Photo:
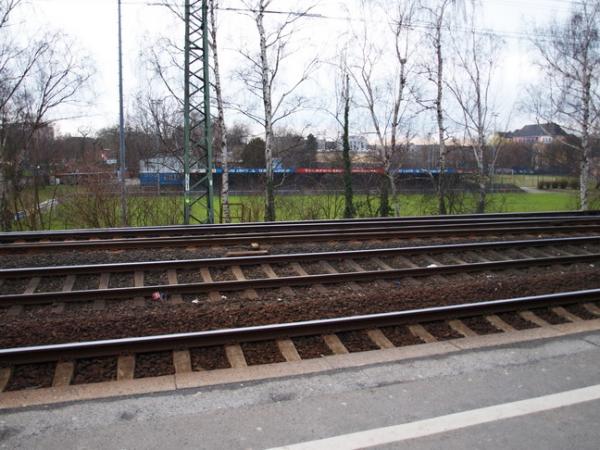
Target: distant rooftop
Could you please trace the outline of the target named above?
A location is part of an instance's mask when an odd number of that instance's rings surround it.
[[[554,123],[547,123],[545,124],[539,124],[527,125],[520,129],[513,132],[504,133],[503,136],[509,138],[525,138],[545,136],[569,136],[558,124]]]

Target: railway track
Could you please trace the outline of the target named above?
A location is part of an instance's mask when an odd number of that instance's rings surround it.
[[[264,223],[217,224],[184,226],[180,225],[168,226],[115,228],[19,232],[0,233],[0,244],[22,242],[63,241],[98,239],[109,239],[133,237],[150,237],[230,234],[237,233],[264,233],[278,231],[299,231],[336,229],[341,226],[354,228],[367,228],[375,226],[394,226],[431,225],[447,223],[460,224],[473,224],[483,222],[504,222],[532,220],[566,220],[600,218],[600,211],[572,212],[512,213],[463,215],[423,216],[400,218],[395,217],[377,218],[299,221],[287,221]]]
[[[137,299],[138,303],[158,292],[180,303],[183,295],[206,295],[209,300],[219,299],[222,292],[241,292],[248,298],[258,298],[257,290],[316,286],[395,280],[517,269],[600,262],[600,235],[593,236],[482,242],[364,250],[180,260],[48,267],[32,267],[0,270],[0,306],[9,307],[36,304],[82,302],[115,299]],[[118,276],[120,285],[116,286],[110,282],[112,276]],[[79,283],[79,277],[84,278],[86,285]],[[122,281],[125,273],[127,281]]]
[[[320,353],[306,352],[306,342],[327,349],[327,354],[341,354],[350,352],[343,340],[343,333],[362,333],[363,338],[370,341],[370,349],[383,349],[438,340],[440,323],[449,328],[458,338],[478,335],[471,324],[473,320],[483,321],[497,333],[516,331],[507,316],[513,315],[530,324],[525,328],[549,325],[534,312],[542,308],[548,308],[566,321],[577,322],[585,319],[567,309],[574,305],[584,309],[588,318],[600,318],[600,309],[596,303],[600,298],[600,289],[470,303],[440,307],[320,320],[240,328],[132,338],[28,347],[0,349],[0,390],[26,388],[33,380],[20,384],[18,379],[31,370],[31,364],[53,363],[47,384],[57,387],[71,384],[81,361],[86,360],[85,367],[96,358],[112,357],[114,367],[103,375],[109,378],[102,381],[130,379],[136,375],[136,356],[158,352],[170,352],[172,374],[213,368],[206,358],[197,359],[195,352],[207,350],[214,356],[216,348],[227,362],[227,367],[238,368],[248,365],[245,345],[272,342],[267,351],[278,352],[277,361],[299,361],[303,356],[316,357]],[[398,332],[406,334],[404,338],[398,336]],[[197,361],[204,361],[204,366]]]
[[[405,307],[403,286],[419,292],[428,285],[450,292],[457,286],[477,286],[462,301],[486,297],[498,286],[516,274],[521,285],[529,272],[559,289],[595,287],[592,283],[568,280],[575,267],[593,278],[600,259],[600,214],[576,212],[429,217],[283,223],[157,227],[125,229],[0,234],[0,251],[8,254],[35,251],[144,249],[177,247],[234,246],[254,243],[276,244],[425,238],[476,237],[487,241],[452,244],[303,253],[258,254],[240,256],[148,261],[149,252],[131,253],[144,261],[40,267],[20,267],[0,270],[0,315],[11,328],[4,342],[14,345],[71,341],[82,337],[77,325],[69,332],[70,321],[92,301],[94,310],[102,311],[117,301],[123,307],[88,316],[86,338],[140,335],[147,327],[130,327],[123,319],[141,313],[140,324],[154,324],[156,334],[172,331],[184,314],[194,314],[178,331],[246,324],[285,322],[299,316],[280,312],[285,297],[289,312],[310,292],[309,301],[326,300],[323,313],[299,317],[329,317]],[[553,294],[322,320],[108,340],[0,349],[0,391],[136,378],[163,374],[299,360],[327,355],[398,346],[548,325],[551,316],[567,322],[600,317],[600,289]],[[238,315],[252,310],[252,299],[261,301],[259,320],[224,321],[229,305],[239,304]],[[366,300],[373,301],[393,289],[394,307],[363,309]],[[103,335],[95,331],[118,312],[122,324],[134,332],[119,332],[118,325]],[[64,324],[65,333],[52,334],[52,323]],[[157,313],[162,321],[169,311],[168,325],[157,324]],[[69,303],[83,305],[82,309],[64,310]],[[224,317],[201,319],[208,311]],[[47,304],[52,304],[52,318],[45,318]],[[204,304],[202,308],[192,304],[170,309],[176,303]],[[441,304],[456,303],[439,295]],[[437,306],[437,300],[416,304]],[[25,260],[37,264],[36,254]],[[350,302],[348,292],[359,293]],[[44,257],[39,261],[53,261],[59,258]],[[158,306],[132,310],[152,303]],[[527,292],[546,292],[538,287]],[[338,310],[346,302],[352,306]],[[514,296],[524,292],[513,289]]]
[[[287,227],[283,229],[258,231],[251,227],[244,227],[243,232],[219,233],[204,230],[202,233],[177,235],[146,237],[118,237],[98,239],[93,237],[86,240],[50,240],[27,242],[11,242],[0,245],[0,252],[7,253],[28,251],[99,250],[161,248],[231,246],[257,244],[280,244],[334,241],[378,240],[395,239],[432,238],[468,236],[511,235],[569,234],[596,233],[600,231],[600,220],[594,216],[517,218],[507,220],[496,220],[490,219],[465,222],[459,220],[431,223],[412,223],[385,221],[376,223],[366,222],[331,223],[324,227],[320,225],[315,229],[302,229],[302,224]],[[232,231],[234,227],[225,227]]]

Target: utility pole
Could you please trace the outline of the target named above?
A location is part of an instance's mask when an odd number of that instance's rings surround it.
[[[212,129],[210,107],[208,12],[208,0],[185,0],[185,23],[184,100],[184,224],[189,224],[193,221],[203,223],[214,223],[213,169],[214,165],[212,147]],[[194,217],[194,208],[195,204],[205,211],[205,218]],[[191,180],[191,173],[197,174],[197,179]]]
[[[118,54],[119,76],[119,179],[121,190],[121,226],[127,226],[127,206],[126,183],[125,179],[126,167],[125,139],[124,120],[123,76],[122,57],[122,16],[121,12],[122,6],[122,0],[118,0]]]

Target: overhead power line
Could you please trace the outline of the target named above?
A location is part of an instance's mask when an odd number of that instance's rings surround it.
[[[270,9],[263,11],[263,14],[293,16],[299,16],[308,19],[371,23],[376,24],[381,24],[381,21],[377,21],[359,17],[345,16],[336,16],[313,12],[303,12],[288,10],[278,10]],[[477,34],[490,35],[511,39],[522,40],[526,40],[532,37],[547,38],[551,41],[555,36],[532,32],[531,33],[518,31],[499,30],[490,28],[480,28],[470,29],[462,27],[450,27],[450,30],[461,32],[473,32]],[[126,5],[145,6],[174,7],[179,6],[183,7],[185,5],[180,1],[175,2],[144,0],[122,0],[122,4]],[[219,11],[235,13],[257,13],[258,10],[249,8],[229,7],[217,7]],[[541,3],[537,3],[530,0],[490,0],[497,2],[518,4],[519,5],[541,6]],[[433,29],[433,25],[425,22],[416,22],[406,26],[411,29],[417,29],[428,30]],[[566,0],[539,0],[544,3],[551,2],[564,5],[570,5],[581,4],[581,2]],[[58,2],[79,1],[81,0],[30,0],[36,2]],[[103,2],[106,0],[86,0],[89,1]]]

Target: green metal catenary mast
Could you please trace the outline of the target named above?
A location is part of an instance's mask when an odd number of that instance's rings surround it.
[[[214,223],[213,169],[214,165],[212,147],[212,130],[210,108],[210,93],[209,70],[208,11],[207,0],[185,0],[185,37],[184,112],[184,221],[186,225],[192,222],[207,223]]]

